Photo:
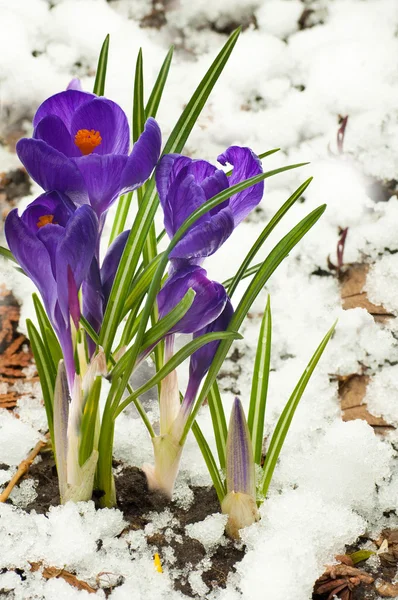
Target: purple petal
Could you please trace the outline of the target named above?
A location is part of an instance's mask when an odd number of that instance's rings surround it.
[[[80,130],[93,130],[98,131],[102,139],[101,143],[93,150],[93,153],[102,155],[109,154],[128,154],[130,139],[130,133],[127,118],[123,110],[115,103],[109,100],[102,98],[95,98],[79,107],[73,116],[71,124],[71,133],[73,144],[76,133]],[[77,155],[82,156],[79,150]]]
[[[98,225],[98,221],[94,212],[90,206],[84,205],[76,210],[66,226],[63,238],[58,245],[56,255],[56,274],[59,306],[66,323],[69,322],[69,304],[67,278],[68,265],[71,268],[78,291],[83,280],[87,275],[95,253],[97,239]]]
[[[213,321],[220,315],[224,308],[227,298],[226,291],[222,285],[207,278],[205,270],[197,266],[188,265],[188,266],[173,274],[166,282],[157,297],[160,316],[162,317],[169,313],[185,295],[191,287],[196,293],[193,303],[184,316],[170,331],[169,334],[178,332],[183,333],[192,333],[201,329]]]
[[[101,269],[101,276],[102,288],[106,305],[120,261],[122,255],[129,235],[130,231],[126,230],[116,237],[116,238],[110,246],[105,256]]]
[[[56,276],[56,255],[57,249],[59,244],[63,238],[65,233],[65,229],[59,225],[49,224],[40,228],[36,234],[38,239],[43,243],[46,248],[51,261],[51,266],[53,275],[56,280]]]
[[[74,90],[83,91],[81,80],[78,78],[73,78],[69,83],[66,89],[69,90]]]
[[[121,179],[127,160],[127,156],[123,155],[101,155],[92,153],[92,154],[74,159],[77,166],[84,181],[85,188],[91,205],[99,217],[104,212],[105,212],[121,193]]]
[[[226,207],[221,211],[210,217],[210,220],[199,219],[200,225],[195,224],[175,247],[170,254],[170,259],[181,258],[189,259],[206,257],[214,253],[228,238],[234,230],[234,218],[230,208]]]
[[[36,128],[40,121],[45,117],[51,115],[56,115],[63,121],[67,129],[70,130],[72,119],[74,114],[78,108],[96,97],[94,94],[72,89],[58,93],[45,100],[39,107],[33,120],[33,126]]]
[[[67,222],[75,210],[75,206],[68,197],[55,191],[47,193],[41,195],[37,198],[26,208],[21,217],[22,220],[33,234],[40,230],[38,224],[41,217],[49,215],[53,215],[53,223],[65,227]]]
[[[166,204],[168,192],[171,185],[181,169],[188,165],[192,162],[192,159],[183,156],[179,154],[166,154],[161,159],[156,169],[156,184],[160,202],[163,208]]]
[[[239,399],[235,398],[231,414],[228,432],[226,451],[226,474],[227,492],[244,493],[249,495],[255,498],[255,467],[254,463],[251,439],[242,405]]]
[[[68,264],[67,271],[68,297],[69,311],[74,323],[77,330],[79,326],[80,316],[80,307],[78,295],[78,289],[70,266]]]
[[[49,255],[44,245],[30,229],[26,225],[18,215],[18,210],[14,209],[8,214],[5,224],[5,233],[9,248],[20,265],[39,290],[45,303],[47,311],[51,319],[53,319],[56,296],[56,283],[52,273],[51,263]]]
[[[190,379],[197,381],[199,385],[200,382],[207,372],[210,367],[219,345],[220,341],[214,341],[203,346],[191,355],[190,364]],[[234,313],[232,305],[228,297],[223,311],[215,320],[202,329],[195,332],[194,334],[194,338],[213,332],[224,331],[227,329]]]
[[[88,201],[87,193],[82,175],[72,160],[66,157],[43,141],[24,138],[17,143],[17,154],[27,170],[29,174],[41,187],[47,191],[56,190],[69,196],[70,199],[77,204],[82,204]]]
[[[187,168],[183,168],[173,182],[168,192],[166,204],[163,208],[164,212],[164,222],[166,231],[171,239],[178,229],[189,216],[207,200],[204,192],[200,185],[196,184],[193,175],[187,175]],[[210,219],[209,215],[204,215],[195,223],[196,227]]]
[[[157,123],[153,118],[149,118],[146,122],[144,131],[134,145],[133,149],[129,157],[124,171],[122,177],[121,183],[122,193],[133,190],[139,187],[148,179],[156,164],[159,158],[161,146],[161,134],[160,129]]]
[[[102,288],[99,265],[96,258],[94,258],[91,264],[87,275],[82,284],[83,308],[83,314],[95,331],[98,333],[102,322],[104,307],[104,298]],[[95,351],[96,345],[89,335],[86,336],[90,358]]]
[[[217,158],[222,165],[231,164],[234,168],[229,180],[230,187],[234,185],[263,172],[260,159],[248,148],[244,148],[236,146],[231,146],[222,154]],[[264,182],[260,182],[231,197],[229,201],[229,205],[233,213],[236,227],[259,203],[263,195],[264,187]]]
[[[49,115],[42,119],[34,130],[33,138],[44,141],[50,146],[69,157],[82,155],[74,143],[68,130],[62,120],[57,115]]]

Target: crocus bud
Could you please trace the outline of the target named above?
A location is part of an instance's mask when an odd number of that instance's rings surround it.
[[[235,398],[231,414],[228,433],[226,451],[226,472],[227,494],[222,503],[222,512],[229,515],[226,530],[229,536],[239,539],[239,530],[257,521],[259,517],[256,501],[255,468],[251,439],[244,413],[240,400]]]

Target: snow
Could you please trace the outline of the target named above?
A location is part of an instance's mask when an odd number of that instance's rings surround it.
[[[396,72],[398,5],[395,0],[324,0],[303,2],[292,0],[167,1],[166,24],[159,30],[141,27],[139,22],[153,10],[150,0],[55,0],[0,0],[3,33],[0,39],[0,136],[17,127],[31,133],[30,119],[37,105],[47,96],[65,88],[72,77],[80,76],[85,89],[91,90],[98,52],[106,33],[112,34],[106,93],[130,114],[134,65],[139,46],[143,48],[146,90],[151,86],[170,43],[176,44],[175,56],[158,117],[165,140],[187,100],[226,38],[224,31],[243,21],[246,27],[187,144],[187,153],[214,161],[229,144],[246,144],[261,152],[277,146],[282,150],[262,162],[265,170],[297,162],[312,161],[308,166],[267,179],[265,196],[259,208],[206,264],[210,276],[221,281],[230,276],[272,215],[303,181],[313,175],[313,182],[267,240],[256,258],[259,262],[298,221],[322,203],[328,204],[325,214],[268,282],[243,327],[244,340],[232,345],[242,356],[237,363],[227,359],[220,385],[227,418],[236,392],[247,411],[256,343],[262,312],[269,292],[273,316],[272,357],[265,434],[268,441],[284,405],[317,345],[336,318],[338,326],[296,412],[259,522],[242,533],[248,551],[224,590],[210,591],[201,577],[213,550],[223,537],[224,515],[215,514],[186,528],[186,533],[203,543],[208,553],[198,567],[185,574],[198,597],[213,600],[257,600],[265,591],[272,600],[310,600],[314,580],[344,547],[365,532],[398,525],[396,514],[387,519],[382,513],[395,509],[398,491],[397,432],[380,439],[364,421],[342,423],[336,377],[364,372],[371,377],[364,400],[371,412],[398,427],[398,327],[393,318],[381,325],[362,308],[343,311],[338,279],[315,274],[327,270],[327,256],[335,263],[339,228],[349,227],[343,260],[371,264],[365,287],[369,300],[396,315],[398,303],[398,198],[380,184],[398,176],[398,77]],[[26,514],[23,509],[38,491],[27,479],[14,490],[11,499],[15,506],[0,504],[0,568],[28,568],[27,561],[70,570],[94,587],[114,585],[111,600],[185,598],[172,587],[175,558],[171,547],[164,548],[162,575],[154,569],[153,554],[142,531],[126,531],[123,516],[117,509],[96,511],[92,503],[54,507],[48,515]],[[0,486],[5,486],[20,463],[45,433],[45,418],[37,385],[23,385],[15,416],[0,408]],[[39,572],[28,571],[25,582],[12,570],[0,574],[0,597],[62,599],[106,598],[102,588],[94,595],[76,589],[61,579],[44,580]],[[133,466],[151,461],[151,445],[145,428],[131,406],[116,422],[115,458]],[[209,485],[209,474],[192,435],[188,436],[175,493],[176,502],[186,510],[194,499],[189,485]],[[35,318],[30,296],[35,287],[2,260],[2,279],[23,302],[20,329],[26,333],[25,318]],[[165,529],[169,540],[174,539],[172,514],[166,510],[160,515],[150,514],[146,534]],[[1,172],[18,166],[18,161],[5,145],[0,146]],[[348,117],[343,154],[338,154],[336,143],[339,115]],[[198,420],[215,453],[208,408],[203,407]],[[153,392],[144,399],[153,423],[159,418]],[[313,26],[300,30],[297,23],[305,6],[313,10],[306,23]],[[32,195],[21,200],[20,211],[40,192],[34,185]],[[241,282],[233,299],[235,307],[247,286]],[[178,369],[181,384],[186,383],[186,371]],[[109,236],[112,210],[104,234]],[[147,377],[144,365],[137,376]]]

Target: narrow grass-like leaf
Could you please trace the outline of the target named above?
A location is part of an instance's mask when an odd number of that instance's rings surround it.
[[[320,359],[324,350],[332,335],[336,326],[336,322],[325,336],[315,352],[303,373],[297,385],[289,399],[280,417],[276,426],[267,452],[263,470],[263,474],[260,487],[263,498],[266,497],[272,478],[274,470],[297,407],[314,370]]]
[[[54,391],[56,376],[52,361],[50,364],[48,355],[40,336],[36,328],[29,318],[26,322],[30,344],[32,349],[40,381],[46,413],[48,425],[52,442],[54,445],[53,407],[54,397]]]
[[[54,373],[56,373],[59,362],[63,357],[61,348],[52,326],[47,316],[43,306],[39,298],[35,292],[32,296],[36,314],[40,329],[42,338],[44,343],[48,349],[48,355],[54,366]]]
[[[125,230],[127,218],[129,213],[133,196],[133,191],[119,197],[117,208],[113,222],[108,246],[110,246],[117,236]]]
[[[194,300],[196,294],[194,290],[190,288],[174,308],[153,327],[146,332],[142,339],[142,344],[140,353],[145,351],[148,348],[157,342],[165,335],[169,332],[172,327],[178,323],[190,308]],[[121,377],[126,367],[129,363],[131,354],[133,353],[134,349],[130,348],[118,362],[114,369],[113,368],[112,376],[117,377]]]
[[[133,142],[136,142],[144,129],[145,119],[144,97],[143,80],[143,62],[142,49],[140,48],[137,58],[135,72],[134,89],[133,112],[132,127],[133,125]]]
[[[227,433],[228,435],[226,420],[221,397],[217,382],[215,381],[212,386],[207,397],[210,411],[218,455],[221,469],[224,469],[226,465],[226,449]]]
[[[210,475],[220,503],[221,504],[226,494],[225,486],[221,478],[220,473],[210,447],[205,438],[197,422],[195,421],[192,426],[192,430],[207,466]]]
[[[240,279],[242,280],[252,275],[257,273],[260,269],[263,263],[264,262],[261,262],[245,270]],[[222,282],[222,285],[226,288],[234,281],[234,277],[232,277]]]
[[[251,262],[269,236],[276,226],[307,188],[313,179],[311,176],[295,191],[276,213],[266,226],[255,242],[243,261],[228,287],[228,293],[230,297],[232,296],[248,268]]]
[[[317,221],[324,212],[326,205],[322,205],[313,211],[295,226],[274,248],[265,260],[256,275],[250,283],[237,308],[227,330],[231,330],[238,331],[252,304],[264,286],[266,282],[282,261],[307,232]],[[201,405],[209,392],[232,344],[231,340],[225,340],[220,343],[194,408],[186,424],[180,443],[184,442],[191,426],[197,415]]]
[[[154,177],[152,177],[146,188],[145,196],[140,206],[132,228],[121,260],[117,271],[103,320],[100,338],[106,354],[109,355],[114,338],[129,289],[129,284],[133,278],[150,228],[153,222],[158,205],[158,201]],[[226,64],[239,36],[240,28],[232,34],[200,83],[176,124],[164,148],[163,153],[181,152],[186,141],[213,88]]]
[[[81,467],[89,458],[93,452],[96,429],[98,425],[98,410],[101,388],[102,378],[97,375],[89,392],[87,400],[85,405],[80,428],[79,463]]]
[[[229,339],[233,340],[242,338],[241,334],[231,331],[226,332],[212,332],[198,337],[192,340],[172,356],[172,358],[149,380],[123,401],[117,409],[115,414],[115,418],[121,412],[133,401],[133,397],[138,397],[159,383],[165,377],[176,368],[193,353],[204,345],[213,341]]]
[[[140,272],[131,285],[131,291],[126,300],[123,316],[129,312],[142,298],[148,289],[158,265],[164,253],[160,253]]]
[[[0,256],[1,256],[7,259],[16,263],[17,263],[17,261],[13,255],[10,250],[2,246],[0,246]]]
[[[99,57],[97,68],[96,76],[93,91],[93,93],[99,96],[104,96],[105,90],[105,84],[107,67],[109,46],[109,42],[110,38],[108,33],[105,39],[102,46]]]
[[[158,75],[145,109],[146,118],[151,117],[156,117],[157,112],[163,92],[168,75],[173,55],[174,47],[175,46],[171,46],[166,56]]]
[[[270,302],[269,295],[264,313],[259,334],[255,361],[252,378],[251,395],[248,416],[248,426],[252,442],[254,461],[260,465],[262,453],[263,434],[269,375],[270,365],[272,324]]]

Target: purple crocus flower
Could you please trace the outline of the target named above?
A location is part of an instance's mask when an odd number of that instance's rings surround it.
[[[78,292],[88,272],[95,253],[98,229],[98,220],[92,208],[86,204],[76,209],[68,197],[58,191],[41,195],[27,207],[20,218],[17,208],[10,212],[5,223],[5,233],[10,250],[25,272],[35,284],[41,293],[47,313],[57,334],[63,351],[69,384],[73,384],[75,370],[71,332],[71,317],[77,328],[80,315]]]
[[[191,307],[183,318],[170,333],[178,332],[193,333],[197,336],[213,331],[221,331],[227,328],[234,311],[223,286],[206,278],[206,272],[199,267],[205,258],[215,252],[226,240],[237,226],[261,200],[265,184],[261,182],[235,195],[201,217],[177,244],[170,255],[171,267],[169,277],[158,296],[159,311],[162,316],[170,311],[191,287],[199,291]],[[212,197],[227,188],[262,172],[261,160],[248,148],[232,146],[217,158],[222,165],[231,164],[234,168],[229,177],[221,170],[204,160],[194,160],[185,156],[174,154],[164,155],[156,170],[156,185],[163,210],[166,231],[171,238],[185,220],[199,207]],[[190,363],[190,378],[182,408],[187,416],[191,409],[201,382],[210,366],[220,342],[213,342],[203,347],[192,355]]]
[[[222,165],[231,164],[234,168],[229,178],[222,170],[203,160],[196,160],[176,154],[165,155],[161,160],[156,170],[156,181],[159,197],[164,213],[165,230],[171,238],[187,217],[208,200],[223,190],[262,172],[260,159],[248,148],[232,146],[217,158]],[[170,254],[170,259],[187,260],[200,264],[206,256],[213,254],[226,240],[235,228],[261,200],[265,184],[261,182],[233,196],[201,217],[185,235]]]
[[[121,194],[134,190],[143,184],[151,173],[159,158],[161,143],[161,136],[159,126],[153,118],[147,120],[144,131],[129,154],[130,132],[126,115],[117,104],[107,99],[76,89],[68,89],[49,98],[40,105],[33,120],[34,131],[32,139],[22,138],[17,145],[17,153],[31,177],[46,191],[56,190],[69,196],[76,205],[90,204],[99,218]]]

